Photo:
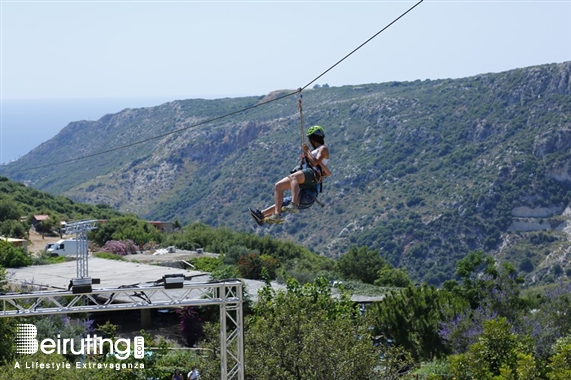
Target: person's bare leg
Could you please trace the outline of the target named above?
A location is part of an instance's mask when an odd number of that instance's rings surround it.
[[[261,211],[264,217],[269,217],[273,214],[278,210],[281,212],[281,207],[283,204],[283,193],[288,187],[292,188],[292,185],[288,184],[290,178],[286,177],[277,183],[274,188],[274,194],[276,194],[277,188],[281,189],[281,201],[279,207],[280,208],[276,207],[277,202]],[[301,183],[305,180],[303,174],[302,176]],[[296,179],[297,183],[299,184],[299,179]],[[299,188],[298,191],[298,196],[299,198]],[[296,186],[299,187],[299,185]],[[293,194],[292,197],[293,200]]]
[[[299,171],[294,173],[289,176],[290,180],[290,185],[292,196],[292,202],[297,206],[299,206],[299,201],[300,185],[304,183],[305,179],[303,172]]]
[[[274,189],[274,213],[279,214],[281,214],[281,212],[283,201],[283,197],[284,191],[290,188],[290,183],[291,181],[289,177],[286,177],[281,180],[275,184]]]
[[[271,205],[271,206],[261,211],[264,217],[269,217],[274,213],[275,209],[275,205]]]

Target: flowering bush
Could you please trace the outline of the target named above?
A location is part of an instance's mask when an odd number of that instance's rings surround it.
[[[533,338],[536,348],[536,353],[539,357],[544,358],[554,354],[554,345],[559,338],[570,336],[571,332],[571,305],[571,282],[566,282],[561,281],[555,286],[546,292],[541,298],[539,308],[527,314],[524,318],[524,332],[529,334]]]
[[[488,321],[497,318],[498,314],[487,308],[480,306],[474,310],[467,308],[462,312],[444,322],[440,322],[440,329],[438,333],[441,338],[452,350],[453,354],[465,353],[471,345],[477,342],[484,330],[484,324]]]
[[[180,317],[180,330],[182,335],[185,339],[189,347],[193,347],[204,335],[203,327],[204,321],[200,314],[198,307],[194,307],[186,307],[176,310]]]
[[[132,240],[121,241],[115,240],[108,240],[105,244],[98,252],[110,252],[119,255],[124,255],[133,254],[137,252],[137,247]]]

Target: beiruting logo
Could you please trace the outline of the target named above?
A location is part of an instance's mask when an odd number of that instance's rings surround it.
[[[121,338],[114,340],[103,338],[96,335],[92,336],[88,334],[85,338],[81,338],[78,345],[76,339],[61,338],[59,333],[55,339],[44,339],[38,342],[37,335],[37,329],[35,325],[31,324],[18,324],[16,334],[16,352],[20,354],[34,354],[40,351],[45,354],[70,354],[79,355],[104,354],[104,347],[107,346],[109,354],[113,355],[120,360],[125,360],[133,353],[133,359],[144,359],[144,338],[141,336],[134,337],[132,346],[131,340]]]

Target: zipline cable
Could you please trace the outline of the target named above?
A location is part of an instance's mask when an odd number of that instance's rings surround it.
[[[402,18],[423,2],[425,0],[421,0],[414,5],[352,51],[307,84],[297,90],[266,101],[249,106],[242,109],[196,123],[186,127],[178,129],[118,147],[70,159],[57,162],[29,168],[20,169],[20,172],[45,168],[77,161],[128,148],[161,138],[190,129],[229,117],[285,98],[297,94],[301,95],[301,91],[305,89],[334,68],[346,59],[383,32]],[[301,100],[299,106],[301,111]],[[303,123],[302,125],[302,136],[303,134]],[[303,122],[303,113],[302,115],[302,124]]]
[[[387,29],[407,14],[423,2],[425,0],[420,0],[420,1],[403,13],[382,29],[374,35],[360,45],[348,54],[317,77],[300,89],[302,90],[306,88],[323,76],[350,56],[365,45]]]

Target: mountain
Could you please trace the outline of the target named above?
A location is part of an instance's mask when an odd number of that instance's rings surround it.
[[[326,182],[320,198],[326,205],[288,218],[283,226],[257,227],[248,214],[249,205],[260,208],[273,203],[272,185],[296,165],[300,152],[300,116],[293,90],[277,91],[266,96],[206,100],[200,99],[178,100],[150,108],[128,109],[91,121],[72,122],[57,135],[17,161],[0,167],[0,174],[53,194],[67,196],[79,202],[107,205],[124,212],[133,212],[147,219],[194,221],[293,240],[325,256],[338,257],[353,245],[373,248],[394,265],[406,268],[413,278],[437,284],[452,277],[457,260],[471,250],[481,250],[512,263],[530,284],[551,282],[562,276],[571,276],[571,223],[571,61],[479,75],[468,78],[385,83],[335,87],[319,86],[303,92],[304,126],[323,125],[331,154],[332,175]]]

